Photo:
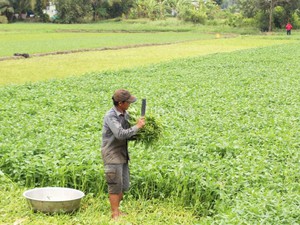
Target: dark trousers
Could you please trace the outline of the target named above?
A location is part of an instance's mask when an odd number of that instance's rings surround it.
[[[287,35],[291,35],[291,30],[287,30]]]

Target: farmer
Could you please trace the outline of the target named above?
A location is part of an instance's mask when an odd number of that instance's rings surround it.
[[[124,191],[128,191],[129,187],[129,169],[128,164],[129,158],[127,141],[141,129],[145,124],[145,119],[142,117],[138,119],[136,125],[130,127],[129,121],[129,115],[126,110],[130,107],[130,104],[136,102],[137,98],[133,96],[126,90],[120,89],[116,90],[112,98],[114,106],[106,114],[104,118],[102,134],[102,157],[104,164],[105,177],[108,185],[109,200],[111,206],[112,218],[116,219],[123,214],[119,211],[119,206],[122,199]]]
[[[288,22],[286,26],[287,35],[291,35],[291,29],[294,27],[291,25],[292,24]]]

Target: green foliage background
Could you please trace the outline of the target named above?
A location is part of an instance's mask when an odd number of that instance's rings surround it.
[[[274,1],[258,0],[238,0],[234,1],[230,0],[208,0],[204,1],[200,0],[195,1],[187,0],[129,0],[125,1],[121,0],[110,0],[106,1],[100,0],[60,0],[50,1],[56,5],[58,13],[55,17],[51,18],[43,14],[42,10],[46,8],[49,4],[46,0],[25,0],[21,1],[11,0],[0,0],[0,13],[6,17],[9,22],[28,20],[32,20],[42,22],[53,22],[69,24],[94,22],[109,19],[115,19],[119,21],[123,19],[137,19],[146,18],[150,20],[160,20],[172,17],[185,21],[189,21],[198,24],[227,24],[240,27],[249,26],[257,28],[262,31],[267,31],[271,32],[273,28],[280,29],[284,28],[284,25],[289,21],[293,23],[295,28],[299,28],[300,4],[299,0],[278,0]],[[15,18],[13,13],[36,13],[35,19],[23,18]],[[231,21],[239,18],[241,21]],[[0,22],[7,22],[1,18]],[[252,21],[250,24],[249,19]]]

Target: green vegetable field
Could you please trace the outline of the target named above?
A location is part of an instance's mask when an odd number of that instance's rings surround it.
[[[142,98],[147,98],[147,113],[159,120],[163,128],[158,141],[147,147],[141,143],[131,143],[129,148],[131,156],[131,188],[123,203],[125,210],[132,213],[123,224],[300,224],[300,87],[299,70],[300,47],[299,38],[267,47],[259,47],[178,59],[116,71],[92,72],[81,76],[15,85],[4,85],[0,87],[0,170],[1,204],[14,204],[19,206],[0,209],[0,214],[4,215],[0,223],[11,224],[16,221],[26,224],[98,224],[90,218],[96,218],[100,224],[109,224],[109,210],[100,151],[102,122],[103,116],[111,106],[111,95],[115,89],[122,88],[130,90],[140,100],[131,106],[139,112]],[[60,186],[77,188],[84,191],[87,195],[79,212],[74,215],[59,215],[47,216],[29,211],[21,194],[27,187]],[[166,214],[172,214],[171,220]]]

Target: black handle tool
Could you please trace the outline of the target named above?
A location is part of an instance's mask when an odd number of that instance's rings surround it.
[[[141,116],[144,117],[146,112],[146,99],[142,99],[142,103],[141,112]]]

